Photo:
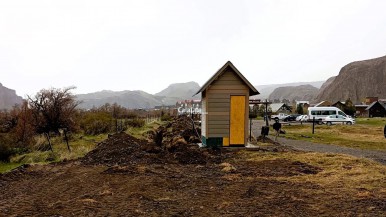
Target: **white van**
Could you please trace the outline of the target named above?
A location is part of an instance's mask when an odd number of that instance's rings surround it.
[[[315,120],[321,123],[325,121],[325,118],[331,115],[341,115],[344,117],[348,117],[345,113],[338,108],[336,107],[309,107],[308,110],[308,117],[311,122],[315,116]]]

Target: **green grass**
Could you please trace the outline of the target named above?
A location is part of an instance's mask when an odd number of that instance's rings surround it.
[[[6,163],[0,162],[0,173],[3,173],[11,170],[23,164],[21,163]]]
[[[59,162],[64,160],[64,159],[68,160],[81,158],[82,157],[95,148],[96,144],[106,139],[108,134],[104,134],[93,136],[88,136],[79,134],[73,136],[69,143],[71,152],[68,151],[67,146],[63,138],[59,137],[55,137],[51,139],[53,146],[53,152],[49,151],[33,151],[28,153],[12,156],[9,163],[0,163],[0,174],[11,170],[23,164],[44,164],[52,162]],[[145,139],[145,132],[153,130],[159,127],[163,122],[152,122],[140,128],[130,128],[125,132],[137,138]],[[41,143],[46,143],[45,137],[37,137],[37,141]]]
[[[139,128],[129,127],[125,132],[139,139],[144,139],[145,137],[145,133],[149,131],[151,131],[157,129],[161,124],[162,126],[162,122],[155,121],[145,125],[145,126]]]
[[[11,170],[23,164],[44,164],[52,162],[59,162],[65,159],[69,160],[78,158],[82,157],[90,151],[94,149],[97,143],[102,141],[107,138],[107,134],[102,134],[95,136],[87,136],[75,135],[73,139],[71,139],[69,143],[71,152],[68,151],[67,146],[63,138],[57,137],[52,138],[53,152],[49,151],[33,151],[28,153],[12,156],[9,163],[0,163],[0,174]]]
[[[357,118],[356,121],[357,124],[367,125],[374,126],[380,126],[384,127],[386,124],[386,118]]]
[[[338,145],[342,146],[362,149],[386,151],[386,138],[384,138],[383,127],[386,122],[386,118],[377,118],[375,119],[357,119],[357,124],[349,126],[347,125],[331,125],[333,126],[319,125],[315,125],[315,134],[312,134],[312,125],[308,124],[302,125],[288,125],[282,127],[286,132],[285,137],[292,139],[309,141],[317,143]]]

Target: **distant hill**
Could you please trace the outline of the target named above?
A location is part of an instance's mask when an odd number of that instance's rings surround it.
[[[382,57],[368,60],[360,61],[353,62],[348,64],[341,69],[338,76],[326,87],[318,94],[317,99],[318,101],[327,100],[334,102],[340,100],[345,100],[349,98],[355,103],[362,102],[365,97],[369,96],[373,97],[386,98],[386,56]]]
[[[16,95],[16,91],[12,89],[10,89],[4,86],[0,83],[0,109],[10,109],[16,104],[21,104],[23,99],[20,96]]]
[[[276,99],[280,100],[287,99],[291,101],[296,100],[305,100],[312,101],[317,95],[320,89],[311,85],[301,85],[297,86],[278,87],[267,97],[271,100],[275,100]]]
[[[174,105],[177,101],[181,100],[190,99],[199,99],[200,96],[191,97],[198,90],[200,86],[195,82],[188,82],[186,83],[178,83],[169,85],[167,88],[153,95],[140,90],[132,91],[127,90],[123,91],[115,91],[103,90],[103,91],[86,94],[80,94],[76,96],[78,100],[82,101],[80,107],[85,109],[89,109],[93,107],[98,107],[107,103],[111,104],[116,103],[124,107],[133,109],[136,108],[153,108],[160,105]]]
[[[321,87],[320,86],[319,92],[322,92],[335,80],[336,76],[334,76],[330,77],[327,81],[325,81]]]
[[[251,98],[265,99],[269,99],[270,94],[277,88],[282,87],[288,87],[292,86],[293,87],[303,85],[309,85],[313,86],[317,88],[320,88],[325,81],[316,81],[314,82],[301,82],[291,83],[279,84],[261,85],[255,86],[256,88],[260,93],[260,94]]]
[[[172,97],[182,98],[187,96],[191,96],[197,92],[197,91],[200,87],[200,85],[196,82],[190,81],[192,82],[181,83],[177,83],[169,85],[167,88],[155,94],[155,96],[159,96]]]

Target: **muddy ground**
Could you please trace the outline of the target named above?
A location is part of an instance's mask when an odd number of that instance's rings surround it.
[[[234,150],[213,150],[201,149],[180,138],[194,139],[194,131],[189,136],[183,128],[190,128],[188,122],[178,128],[178,120],[163,129],[162,144],[158,145],[150,140],[140,140],[123,133],[114,135],[98,145],[96,149],[88,154],[82,159],[47,165],[38,165],[22,167],[9,173],[0,175],[0,216],[383,216],[386,212],[386,198],[376,192],[372,192],[372,197],[359,197],[332,189],[327,189],[312,183],[297,183],[282,180],[286,177],[318,174],[322,169],[301,162],[279,159],[256,162],[245,160],[246,151]],[[149,136],[155,137],[156,131]]]

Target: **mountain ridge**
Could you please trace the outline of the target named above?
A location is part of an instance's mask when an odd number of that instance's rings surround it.
[[[15,90],[9,88],[2,85],[2,83],[0,83],[0,109],[7,109],[5,110],[11,109],[14,105],[19,104],[21,104],[23,100],[23,98],[17,95]]]
[[[84,109],[88,109],[101,106],[107,103],[111,104],[116,103],[124,107],[133,109],[142,108],[154,108],[155,106],[168,105],[174,105],[178,101],[188,99],[199,99],[200,96],[193,96],[194,92],[198,90],[200,86],[196,82],[190,81],[192,82],[179,83],[175,83],[171,84],[166,88],[155,94],[151,94],[141,90],[130,90],[116,91],[104,90],[91,93],[83,94],[79,94],[75,97],[82,102],[79,106]]]
[[[334,101],[350,99],[355,103],[362,103],[365,97],[373,97],[386,98],[386,56],[365,60],[355,61],[343,66],[334,80],[323,90],[316,96],[317,100],[325,100]]]

